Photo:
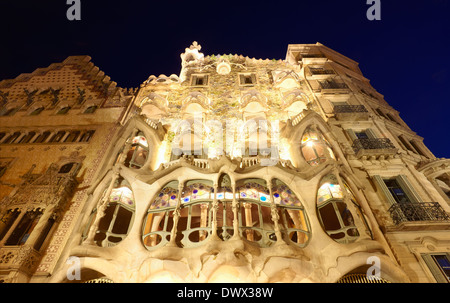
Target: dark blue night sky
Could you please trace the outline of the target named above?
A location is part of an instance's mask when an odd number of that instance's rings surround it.
[[[137,87],[151,75],[180,73],[180,54],[195,40],[199,42],[205,55],[216,54],[240,54],[254,58],[284,59],[288,44],[314,43],[320,42],[360,63],[361,70],[371,83],[399,113],[412,130],[425,138],[425,143],[437,157],[450,157],[450,139],[448,134],[450,122],[450,59],[450,0],[407,1],[403,0],[381,0],[381,21],[370,21],[365,17],[369,6],[365,0],[349,0],[245,1],[189,0],[185,1],[143,0],[110,1],[104,0],[81,0],[81,21],[67,21],[66,12],[69,7],[64,0],[33,1],[29,0],[2,0],[0,4],[0,79],[14,78],[20,74],[64,60],[68,55],[89,55],[95,64],[122,87]]]

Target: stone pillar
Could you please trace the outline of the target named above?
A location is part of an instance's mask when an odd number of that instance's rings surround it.
[[[8,231],[0,242],[0,247],[3,247],[5,243],[17,226],[27,212],[26,209],[20,209],[20,214],[16,219],[15,221],[9,229]]]
[[[217,224],[218,226],[217,219],[217,213],[219,206],[218,202],[219,203],[217,199],[218,185],[216,182],[213,186],[214,190],[214,193],[212,205],[212,231],[211,238],[216,240],[220,239],[219,238],[217,234]]]
[[[274,201],[273,196],[272,188],[272,184],[271,180],[266,180],[266,183],[268,186],[269,191],[270,195],[271,218],[274,223],[274,229],[277,240],[277,243],[281,243],[285,241],[282,240],[282,235],[279,226],[279,220],[280,218],[277,207]]]
[[[184,186],[184,182],[180,182],[178,186],[177,203],[177,205],[173,213],[174,214],[173,223],[173,227],[172,229],[169,243],[166,245],[169,246],[176,247],[176,238],[178,226],[178,222],[181,215],[180,211],[181,207],[181,196]]]
[[[236,198],[236,184],[233,182],[231,185],[233,193],[232,209],[233,213],[233,238],[238,239],[240,239],[239,234],[239,221],[238,219],[239,203]]]
[[[361,211],[356,207],[351,199],[342,179],[340,176],[339,171],[336,165],[335,165],[333,169],[334,174],[336,177],[339,185],[343,194],[345,203],[349,209],[353,217],[354,223],[357,230],[358,230],[360,239],[369,239],[368,235],[366,234],[366,230],[367,228],[363,223],[364,218],[359,217],[363,216],[362,209]]]

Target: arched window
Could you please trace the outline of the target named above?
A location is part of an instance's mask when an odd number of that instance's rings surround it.
[[[328,157],[335,159],[335,157],[330,145],[324,137],[322,133],[314,127],[310,125],[305,131],[302,137],[301,142],[301,151],[307,163],[312,166],[316,166],[326,161]]]
[[[5,214],[4,213],[0,219],[0,241],[2,240],[14,223],[19,216],[21,212],[19,209],[10,209]]]
[[[25,244],[28,238],[36,226],[38,222],[42,215],[43,210],[39,208],[38,209],[27,211],[21,219],[5,243],[5,246],[21,246]]]
[[[344,200],[344,191],[345,189],[351,198],[351,202],[356,205],[356,200],[351,192],[345,184],[344,186],[344,190],[338,182],[336,176],[332,175],[327,175],[322,181],[317,196],[317,206],[320,220],[323,228],[331,238],[340,243],[350,243],[355,241],[359,238],[359,233],[356,227],[353,216]]]
[[[135,204],[133,193],[131,187],[126,180],[121,177],[116,180],[116,181],[109,197],[104,216],[100,219],[98,229],[96,234],[93,240],[100,246],[107,247],[116,245],[124,239],[128,234],[134,220]]]
[[[305,246],[310,237],[309,226],[304,209],[300,201],[293,191],[288,186],[278,179],[274,179],[272,182],[272,191],[274,203],[276,204],[280,218],[280,222],[285,239],[299,246]]]
[[[141,168],[145,163],[147,159],[149,151],[148,141],[142,132],[138,132],[138,133],[135,137],[130,139],[131,141],[131,147],[127,154],[124,164],[126,167],[135,168]]]
[[[173,225],[173,219],[174,211],[177,205],[178,199],[178,181],[172,181],[165,185],[155,196],[151,203],[144,223],[143,236],[143,244],[149,249],[159,247],[164,245],[170,240],[170,236]]]

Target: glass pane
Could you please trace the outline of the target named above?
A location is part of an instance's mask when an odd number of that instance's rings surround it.
[[[325,183],[319,188],[318,193],[318,198],[317,196],[318,201],[318,205],[327,201],[332,198],[332,196],[329,188],[329,184],[328,183]]]
[[[150,207],[150,209],[157,209],[170,207],[174,207],[177,205],[177,201],[178,191],[176,188],[168,187],[164,187],[156,196]]]
[[[338,209],[343,222],[345,226],[354,226],[354,222],[353,217],[350,211],[347,207],[347,205],[343,202],[334,202],[336,205]]]
[[[115,204],[108,204],[108,205],[105,211],[105,215],[101,218],[99,222],[99,226],[98,230],[101,231],[106,231],[108,230],[114,214],[116,206],[117,208],[118,206],[118,205],[114,203]]]
[[[139,168],[143,166],[148,156],[148,150],[140,146],[137,146],[133,153],[133,165],[131,165],[135,168]]]
[[[320,208],[319,207],[319,212],[325,231],[332,231],[341,229],[341,225],[337,216],[336,212],[334,208],[333,203],[329,203],[324,206]]]
[[[213,194],[212,194],[214,190],[212,186],[206,184],[201,182],[197,182],[199,183],[194,183],[186,186],[184,187],[181,199],[182,199],[182,203],[187,203],[191,201],[200,200],[210,200],[213,198]]]
[[[132,217],[132,212],[120,206],[119,205],[119,209],[115,219],[114,225],[112,231],[113,233],[118,234],[127,234],[128,230]]]
[[[239,192],[239,197],[242,199],[248,199],[257,200],[262,202],[269,203],[270,201],[270,193],[267,187],[266,186],[256,182],[248,182],[243,185],[238,187],[237,192]]]
[[[301,202],[288,186],[287,186],[283,184],[277,184],[279,185],[275,185],[272,189],[273,196],[275,204],[285,205],[296,206],[301,206]]]
[[[436,262],[449,280],[450,280],[450,261],[447,255],[433,255],[433,259],[434,258]]]

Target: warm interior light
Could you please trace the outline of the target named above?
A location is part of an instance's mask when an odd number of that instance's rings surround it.
[[[214,273],[208,281],[210,283],[231,283],[246,282],[239,278],[239,271],[235,268],[231,266],[227,265],[223,265]]]
[[[157,274],[145,282],[150,283],[180,283],[185,282],[173,274],[169,272],[163,272]]]

